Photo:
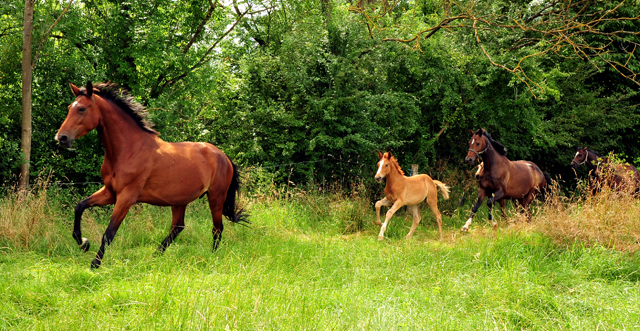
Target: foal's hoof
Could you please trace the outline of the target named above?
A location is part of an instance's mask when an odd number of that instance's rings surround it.
[[[383,236],[379,236],[378,239],[380,241],[384,240],[384,237]]]
[[[90,247],[90,243],[88,239],[84,237],[81,238],[82,242],[79,246],[79,247],[83,252],[87,252],[88,251]]]

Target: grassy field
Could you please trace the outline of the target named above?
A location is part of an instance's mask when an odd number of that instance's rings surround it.
[[[367,200],[336,195],[291,195],[286,198],[263,197],[243,199],[252,219],[252,228],[227,223],[220,249],[211,253],[211,220],[204,200],[196,201],[187,210],[186,229],[162,257],[154,257],[154,250],[169,231],[170,209],[137,204],[126,218],[98,271],[88,269],[112,210],[108,207],[87,210],[82,231],[93,242],[90,252],[81,254],[71,236],[73,207],[76,200],[63,190],[35,190],[30,196],[6,195],[0,203],[0,329],[73,330],[149,329],[286,330],[441,330],[516,329],[627,330],[640,329],[640,262],[632,239],[620,250],[613,239],[603,243],[597,238],[562,235],[554,219],[561,218],[575,226],[589,214],[595,220],[609,217],[597,214],[598,201],[567,202],[571,207],[540,207],[532,224],[507,225],[503,220],[497,232],[485,224],[482,212],[468,235],[459,232],[470,206],[455,210],[453,201],[443,202],[445,239],[439,242],[433,218],[423,210],[423,222],[412,239],[404,241],[411,219],[401,211],[392,221],[385,241],[378,242],[373,208]],[[625,231],[633,231],[640,208],[635,200],[624,200],[625,210],[615,210],[616,217],[630,219]]]

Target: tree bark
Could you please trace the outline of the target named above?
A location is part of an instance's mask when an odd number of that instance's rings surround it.
[[[24,190],[28,189],[31,150],[32,128],[32,68],[31,64],[33,20],[34,10],[34,0],[25,0],[23,41],[22,62],[22,127],[21,148],[24,155],[24,159],[20,168],[19,189]]]

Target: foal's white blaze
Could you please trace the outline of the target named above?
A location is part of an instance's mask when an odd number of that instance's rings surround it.
[[[381,173],[383,165],[384,167],[385,160],[383,157],[380,161],[380,165],[378,170],[375,176],[377,178]]]
[[[475,139],[473,138],[471,143],[472,145],[475,141]]]

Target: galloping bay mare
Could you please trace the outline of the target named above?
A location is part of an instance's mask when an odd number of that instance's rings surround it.
[[[160,254],[165,250],[184,228],[185,209],[188,203],[207,193],[213,221],[213,249],[217,249],[223,229],[222,214],[234,222],[248,222],[241,209],[236,207],[235,199],[239,186],[238,172],[236,167],[224,153],[209,143],[191,142],[167,143],[158,137],[158,133],[151,128],[151,123],[147,120],[145,108],[133,99],[129,93],[115,84],[105,83],[94,86],[89,81],[83,89],[70,84],[75,100],[68,108],[68,115],[54,138],[64,147],[70,148],[74,141],[95,128],[106,152],[101,169],[104,186],[89,197],[79,202],[75,209],[74,238],[82,250],[87,251],[90,245],[88,239],[81,236],[81,219],[83,211],[89,207],[115,204],[109,224],[102,238],[102,243],[91,265],[94,269],[99,267],[104,256],[105,249],[112,241],[121,223],[134,203],[141,202],[162,206],[172,206],[172,224],[170,232],[157,249]]]
[[[482,175],[478,179],[479,188],[478,199],[473,208],[469,218],[461,230],[467,232],[474,216],[485,197],[489,197],[487,203],[489,210],[489,221],[492,221],[491,210],[495,202],[507,199],[517,200],[530,219],[529,205],[537,193],[541,191],[551,183],[549,176],[541,171],[535,163],[528,161],[511,161],[506,158],[506,147],[492,139],[490,134],[484,129],[480,129],[475,132],[471,131],[472,137],[469,142],[469,147],[465,162],[472,165],[478,158],[482,158],[483,164]],[[493,222],[494,229],[497,224]]]
[[[441,193],[445,199],[449,198],[449,189],[444,183],[432,179],[429,175],[422,174],[409,177],[404,176],[404,173],[400,167],[396,158],[389,152],[383,154],[378,151],[378,155],[380,159],[377,164],[379,168],[374,178],[378,181],[382,181],[386,176],[385,198],[376,202],[375,206],[377,219],[376,224],[380,225],[381,229],[378,237],[379,241],[384,239],[384,233],[390,220],[395,212],[403,206],[408,205],[413,215],[413,224],[406,238],[410,238],[415,231],[421,219],[418,205],[426,199],[429,206],[435,217],[438,226],[440,239],[442,239],[442,218],[437,206],[437,188],[440,188]],[[392,207],[387,211],[384,223],[380,222],[380,208],[383,206]]]
[[[630,164],[616,164],[610,169],[606,169],[610,163],[608,157],[603,157],[587,147],[579,147],[570,165],[575,169],[584,164],[599,178],[604,180],[604,185],[610,186],[615,189],[620,189],[627,188],[634,192],[638,189],[640,181],[640,174],[636,168]]]

